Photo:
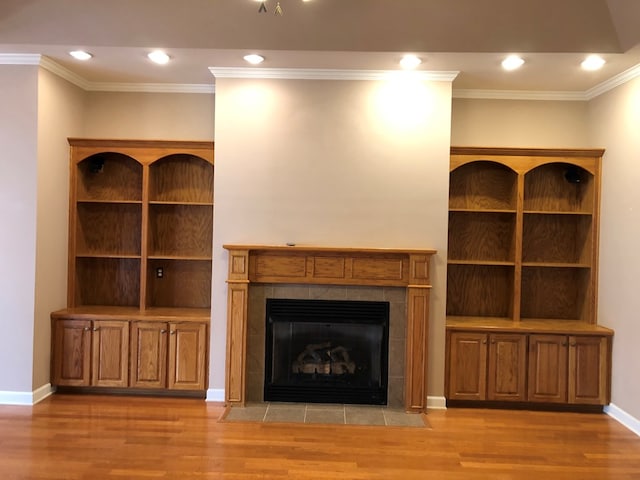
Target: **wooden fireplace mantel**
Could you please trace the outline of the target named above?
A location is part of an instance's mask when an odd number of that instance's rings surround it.
[[[227,404],[245,404],[246,345],[247,339],[248,291],[250,283],[268,283],[405,287],[407,294],[407,325],[405,359],[405,410],[412,412],[426,412],[427,360],[430,279],[429,272],[430,257],[437,251],[430,249],[346,248],[309,246],[223,245],[229,254],[227,326],[226,381],[225,390]]]

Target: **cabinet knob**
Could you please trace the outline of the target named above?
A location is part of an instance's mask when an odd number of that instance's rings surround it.
[[[91,327],[86,327],[82,330],[86,331],[90,331],[91,329]]]
[[[487,344],[487,340],[485,337],[482,341],[483,344]]]
[[[170,335],[175,335],[176,333],[175,329],[174,331],[173,329],[170,333]]]
[[[574,341],[572,342],[570,342],[570,346],[573,347],[575,347],[576,346],[576,342]]]
[[[93,330],[95,332],[99,331],[99,327],[94,327]]]
[[[159,331],[161,332],[159,333],[163,334],[167,333],[167,330],[165,329],[163,329]]]

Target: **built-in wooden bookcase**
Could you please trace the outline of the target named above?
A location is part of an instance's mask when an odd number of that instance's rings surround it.
[[[54,344],[54,384],[92,387],[92,382],[64,379],[64,371],[73,371],[64,365],[76,331],[94,331],[99,321],[110,320],[126,322],[158,322],[159,340],[165,334],[183,338],[181,324],[193,322],[208,326],[211,302],[213,198],[213,144],[208,142],[142,141],[71,139],[70,186],[68,308],[52,315],[55,329],[60,322],[82,319],[91,323],[77,329],[60,327],[59,344]],[[205,389],[204,358],[193,362],[198,372],[176,372],[186,378],[196,379],[187,384]],[[196,328],[198,355],[206,355],[206,328]],[[131,342],[136,344],[130,351],[138,353],[142,347],[134,334],[140,330],[132,328]],[[157,351],[185,351],[185,346],[178,343],[173,349],[168,347]],[[157,385],[169,385],[168,379],[159,379]],[[132,365],[141,360],[141,356],[131,359]],[[172,372],[170,364],[162,372]]]
[[[512,149],[451,147],[447,290],[448,394],[453,399],[492,399],[492,392],[477,392],[476,386],[490,383],[473,381],[466,393],[464,364],[472,359],[451,358],[452,353],[468,351],[483,356],[483,364],[492,365],[484,356],[491,348],[478,350],[476,346],[496,341],[489,334],[522,334],[524,343],[515,341],[512,345],[527,345],[529,333],[606,337],[604,352],[596,351],[594,364],[599,364],[610,356],[610,331],[597,325],[596,312],[600,169],[602,150]],[[521,400],[526,397],[526,392],[512,392],[511,398]],[[504,365],[492,357],[498,368],[504,370]],[[596,399],[604,405],[607,396]],[[496,372],[484,372],[490,379]],[[517,358],[525,358],[524,353],[518,353]],[[526,360],[519,368],[523,373]],[[522,388],[519,382],[514,388]]]

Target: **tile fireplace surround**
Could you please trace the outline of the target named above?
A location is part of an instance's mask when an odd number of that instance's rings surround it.
[[[247,400],[259,401],[263,378],[260,373],[264,360],[264,299],[269,296],[287,298],[345,299],[349,300],[380,299],[390,302],[391,312],[390,354],[400,348],[404,348],[404,369],[394,361],[390,366],[390,378],[389,397],[392,404],[398,403],[408,412],[426,412],[427,358],[430,280],[429,275],[430,257],[437,252],[430,249],[392,249],[249,245],[223,245],[229,254],[226,379],[226,404],[231,405],[244,405]],[[398,338],[401,331],[405,338]]]

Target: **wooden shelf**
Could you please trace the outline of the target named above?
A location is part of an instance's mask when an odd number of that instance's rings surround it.
[[[61,386],[130,389],[151,388],[164,391],[206,391],[206,372],[211,301],[213,198],[213,144],[209,142],[189,142],[71,139],[68,308],[51,314],[53,335],[52,384]]]
[[[452,147],[450,179],[448,271],[447,278],[446,366],[445,389],[448,400],[548,403],[575,405],[603,405],[609,402],[612,331],[597,325],[596,312],[598,223],[601,150],[569,150],[474,148]]]

